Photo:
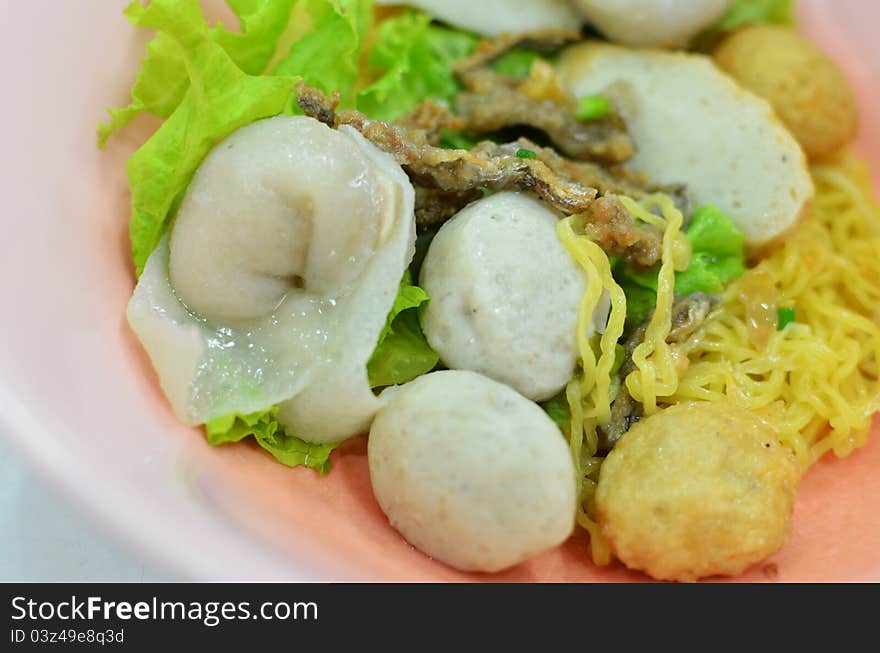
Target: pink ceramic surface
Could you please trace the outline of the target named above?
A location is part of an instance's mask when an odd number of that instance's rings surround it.
[[[585,559],[585,541],[580,537],[530,563],[493,577],[460,574],[413,551],[387,524],[370,492],[363,439],[351,442],[334,455],[335,470],[326,478],[276,465],[262,450],[245,444],[217,449],[207,447],[200,432],[179,425],[165,402],[146,357],[126,325],[123,312],[135,282],[128,257],[126,189],[122,164],[151,122],[144,121],[102,153],[95,147],[94,128],[108,106],[123,105],[145,42],[121,17],[126,0],[33,0],[25,3],[6,1],[0,37],[0,58],[4,63],[4,100],[0,108],[4,237],[0,242],[0,434],[12,441],[42,473],[83,510],[130,544],[192,579],[317,580],[644,580],[616,565],[599,571]],[[846,460],[826,459],[803,479],[790,542],[774,559],[780,581],[880,581],[880,424],[876,423],[871,443]],[[858,151],[873,162],[875,182],[880,189],[880,58],[873,27],[880,23],[880,4],[871,0],[800,0],[804,29],[843,65],[858,90],[863,119]],[[767,578],[761,565],[741,578],[758,581]]]

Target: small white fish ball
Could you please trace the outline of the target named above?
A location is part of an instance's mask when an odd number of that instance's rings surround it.
[[[506,383],[531,400],[544,401],[558,393],[573,376],[578,354],[576,336],[578,309],[587,285],[586,275],[561,244],[556,232],[558,216],[544,204],[525,194],[506,192],[493,195],[469,205],[441,228],[430,246],[419,280],[431,298],[423,322],[426,337],[448,368],[472,370]],[[597,328],[603,328],[609,307],[603,302],[597,313]]]
[[[565,440],[553,421],[536,405],[504,385],[467,371],[443,371],[423,376],[406,385],[387,391],[387,403],[379,412],[370,431],[368,457],[374,495],[393,526],[414,546],[428,555],[461,570],[495,572],[515,565],[564,542],[573,531],[576,500],[574,466]]]

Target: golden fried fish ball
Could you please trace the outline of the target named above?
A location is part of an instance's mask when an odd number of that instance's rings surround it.
[[[789,28],[766,25],[754,25],[735,32],[724,40],[714,54],[718,64],[748,89],[769,101],[782,121],[786,124],[810,158],[818,158],[829,154],[853,140],[858,129],[858,115],[855,97],[846,79],[838,67],[812,43]]]
[[[615,554],[627,567],[640,570],[659,580],[691,581],[712,575],[735,575],[780,549],[787,538],[799,473],[793,454],[778,442],[775,431],[757,415],[728,403],[698,402],[673,406],[640,421],[621,439],[602,467],[596,495],[597,519]]]

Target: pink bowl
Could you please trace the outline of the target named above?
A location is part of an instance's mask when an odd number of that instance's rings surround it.
[[[211,449],[200,432],[180,426],[161,394],[150,364],[124,321],[124,309],[134,282],[127,251],[127,194],[122,163],[152,125],[145,119],[102,153],[95,147],[94,128],[108,106],[124,105],[145,41],[121,16],[127,0],[33,0],[10,10],[0,29],[0,53],[9,77],[0,122],[5,150],[1,171],[7,236],[0,245],[0,293],[5,316],[0,325],[0,430],[41,472],[83,510],[130,544],[188,578],[210,580],[611,580],[644,580],[616,565],[599,571],[585,560],[585,541],[580,537],[530,563],[493,577],[462,574],[426,558],[406,544],[388,525],[371,495],[363,440],[354,441],[335,453],[333,473],[326,478],[276,465],[264,452],[247,444]],[[789,544],[773,559],[781,581],[880,581],[880,425],[876,422],[870,444],[845,460],[825,459],[804,478]],[[800,0],[804,29],[844,67],[858,91],[863,121],[857,150],[873,162],[875,182],[880,189],[880,64],[872,27],[880,23],[880,5],[869,0]],[[766,580],[761,564],[738,580]]]

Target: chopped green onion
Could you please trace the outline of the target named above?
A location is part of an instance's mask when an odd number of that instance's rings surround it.
[[[599,119],[609,114],[611,107],[610,102],[605,96],[595,95],[581,98],[578,106],[573,115],[579,120],[586,121]]]
[[[514,49],[492,62],[491,67],[496,73],[513,78],[524,78],[529,76],[532,65],[534,61],[542,57],[541,53],[537,51],[525,49]]]
[[[779,307],[777,310],[778,321],[777,326],[777,330],[781,331],[789,324],[796,322],[796,312],[794,307]]]
[[[516,157],[523,159],[534,159],[538,156],[534,151],[527,149],[518,149],[516,153]]]

